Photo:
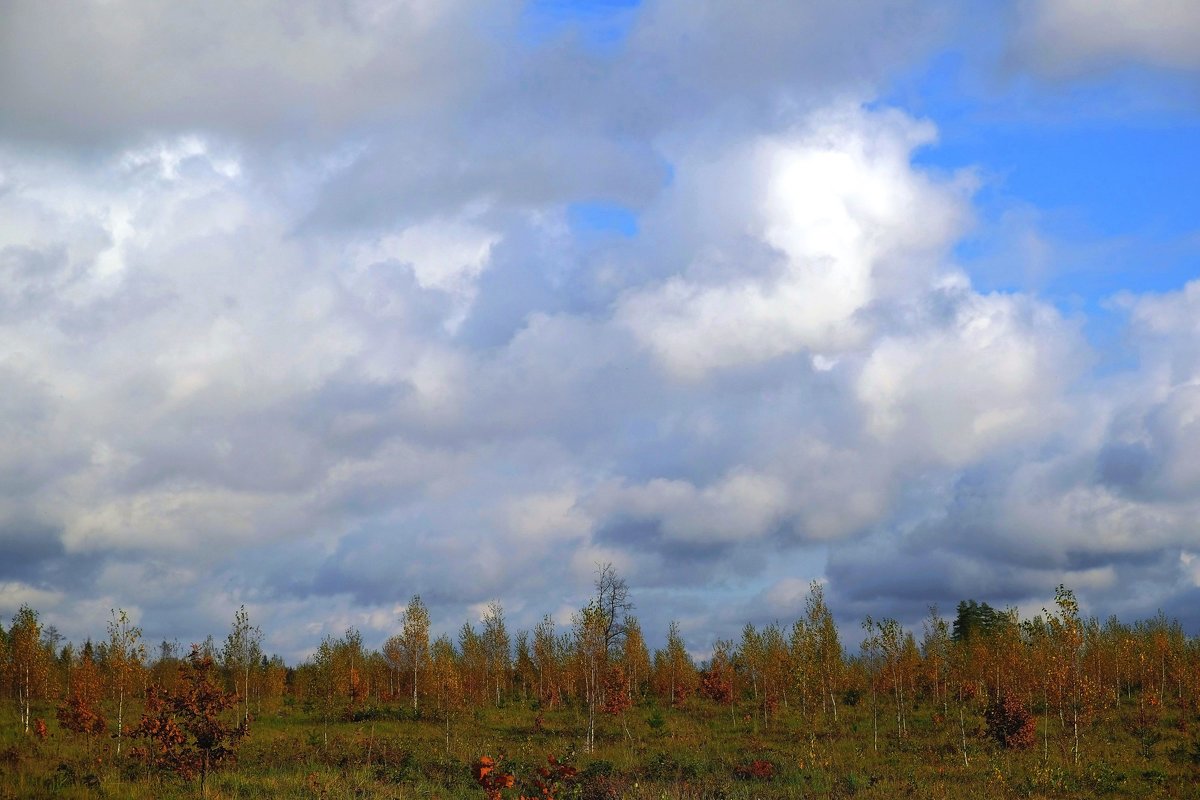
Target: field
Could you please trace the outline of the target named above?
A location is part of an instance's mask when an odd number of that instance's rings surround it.
[[[798,711],[781,709],[766,725],[747,703],[724,707],[696,697],[673,709],[647,702],[599,720],[594,753],[583,753],[587,721],[584,707],[539,711],[523,702],[450,716],[448,730],[444,716],[420,718],[405,708],[364,706],[325,722],[317,709],[289,699],[259,714],[239,748],[237,764],[211,775],[206,794],[213,798],[486,798],[471,769],[481,755],[496,758],[498,773],[514,773],[515,784],[503,797],[534,796],[531,784],[550,754],[579,771],[553,793],[561,798],[931,797],[1200,797],[1200,717],[1193,713],[1165,709],[1149,729],[1136,701],[1090,719],[1081,732],[1079,762],[1075,763],[1070,721],[1038,715],[1035,747],[1008,750],[987,735],[984,717],[968,707],[960,721],[953,703],[946,710],[922,704],[909,712],[906,737],[897,737],[895,707],[879,700],[877,749],[869,698],[841,706],[838,721],[817,711],[808,722]],[[112,737],[91,745],[58,727],[53,708],[34,706],[33,716],[47,720],[47,738],[22,734],[13,708],[7,705],[0,720],[0,798],[180,798],[201,796],[198,782],[151,774],[127,750],[118,759]]]

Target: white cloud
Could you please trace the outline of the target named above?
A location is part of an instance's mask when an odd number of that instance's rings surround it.
[[[398,232],[387,234],[358,249],[355,258],[358,270],[368,269],[381,264],[386,267],[388,261],[411,268],[418,286],[451,294],[456,299],[456,309],[445,324],[451,332],[460,324],[475,296],[476,281],[487,265],[492,249],[500,239],[498,235],[468,221],[434,219],[405,228]]]
[[[679,191],[690,202],[718,204],[712,211],[701,209],[702,218],[721,217],[715,240],[707,228],[697,231],[709,256],[656,288],[631,292],[621,302],[617,315],[675,374],[695,379],[710,371],[767,360],[807,349],[823,357],[865,345],[874,331],[867,312],[874,305],[919,294],[941,269],[944,252],[961,232],[970,215],[965,201],[973,182],[965,175],[951,182],[938,182],[910,166],[912,150],[933,140],[933,128],[896,112],[873,112],[840,106],[811,116],[793,132],[761,139],[715,158],[709,153],[694,154],[697,176],[686,174],[693,162],[684,161]],[[740,262],[756,244],[776,255],[767,268]]]
[[[1068,416],[1063,392],[1081,368],[1085,350],[1073,328],[1052,309],[1016,295],[978,295],[967,292],[957,301],[950,324],[932,326],[910,335],[885,337],[867,358],[858,381],[857,394],[867,413],[867,428],[872,435],[913,456],[923,454],[950,464],[965,464],[996,448],[1033,440],[1057,429]]]
[[[0,608],[9,609],[16,609],[23,605],[27,605],[36,610],[42,611],[48,608],[56,608],[67,596],[65,592],[41,589],[19,581],[0,582]]]
[[[553,492],[542,492],[512,498],[504,503],[504,518],[507,528],[522,539],[537,542],[545,542],[563,539],[578,539],[590,532],[594,522],[589,515],[578,506],[579,499],[576,493],[570,489]]]

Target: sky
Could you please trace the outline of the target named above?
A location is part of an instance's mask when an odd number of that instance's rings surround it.
[[[405,603],[420,593],[439,632],[452,632],[499,600],[514,631],[551,614],[563,626],[587,599],[599,563],[619,570],[652,645],[674,619],[696,655],[748,623],[791,625],[816,579],[849,639],[865,613],[917,627],[932,603],[948,613],[966,597],[1035,614],[1063,583],[1076,591],[1086,613],[1135,620],[1163,611],[1200,634],[1200,80],[1200,5],[1186,0],[862,0],[610,0],[216,0],[0,0],[0,619],[27,602],[70,640],[101,636],[112,609],[125,608],[150,642],[223,637],[241,604],[264,630],[266,649],[296,661],[352,626],[374,647],[398,630]]]

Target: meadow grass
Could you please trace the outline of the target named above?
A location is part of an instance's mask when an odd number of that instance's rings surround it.
[[[1036,747],[1009,751],[987,737],[981,715],[942,714],[927,705],[912,710],[907,737],[896,736],[894,710],[881,704],[877,749],[869,704],[841,708],[838,720],[783,710],[766,724],[746,707],[721,707],[695,699],[676,709],[645,703],[634,706],[623,718],[603,717],[593,753],[582,752],[587,721],[581,709],[537,710],[521,702],[454,715],[447,740],[445,721],[436,715],[415,716],[403,708],[360,708],[327,723],[311,709],[289,703],[259,714],[239,751],[238,764],[211,777],[207,797],[224,799],[279,798],[484,798],[472,777],[471,764],[483,754],[498,759],[500,769],[516,774],[519,789],[552,754],[580,771],[559,796],[586,800],[624,797],[650,800],[694,798],[949,798],[1200,797],[1200,717],[1191,711],[1167,710],[1152,731],[1137,727],[1132,704],[1096,715],[1083,730],[1079,763],[1075,762],[1072,738],[1056,716],[1039,716]],[[0,710],[0,798],[198,798],[199,784],[150,773],[126,752],[117,759],[112,738],[88,744],[60,729],[49,706],[34,709],[48,723],[49,735],[43,742],[20,732],[14,708]]]

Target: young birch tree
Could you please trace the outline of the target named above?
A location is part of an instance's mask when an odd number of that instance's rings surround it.
[[[449,753],[451,741],[451,720],[453,713],[464,703],[464,695],[459,657],[451,640],[444,635],[437,638],[432,644],[430,650],[430,682],[440,711],[443,717],[446,753]]]
[[[532,654],[538,682],[538,700],[541,707],[553,706],[558,696],[557,686],[559,662],[556,630],[552,617],[546,614],[534,629]]]
[[[625,637],[622,646],[621,662],[628,680],[630,700],[634,700],[643,697],[644,688],[650,672],[650,656],[637,619],[629,615],[624,621]]]
[[[495,701],[497,706],[501,705],[502,688],[506,688],[509,673],[511,669],[511,643],[505,624],[502,605],[497,601],[489,603],[487,611],[482,621],[483,627],[482,634],[489,672],[495,691]]]
[[[922,653],[925,673],[933,692],[934,706],[941,705],[943,717],[948,714],[948,699],[946,693],[950,643],[949,624],[939,613],[936,604],[929,607],[929,616],[923,626]]]
[[[249,725],[250,688],[251,670],[257,668],[262,658],[261,642],[262,632],[260,627],[250,625],[249,616],[243,604],[236,614],[233,625],[222,650],[222,661],[225,669],[233,679],[234,691],[243,701],[242,723]]]
[[[831,612],[825,601],[823,586],[815,580],[810,583],[810,589],[806,604],[806,621],[811,643],[815,672],[821,676],[822,709],[831,711],[835,723],[838,717],[837,701],[835,693],[840,686],[844,669],[843,652],[838,631]]]
[[[405,610],[401,620],[402,624],[402,631],[399,642],[399,649],[402,660],[411,675],[411,701],[414,712],[418,709],[418,689],[420,672],[425,669],[429,659],[429,640],[430,620],[428,612],[419,595],[413,596]]]
[[[655,652],[654,666],[656,690],[659,694],[668,698],[671,705],[676,706],[692,693],[698,684],[698,675],[694,664],[686,649],[677,621],[671,621],[669,625],[666,648]]]
[[[867,615],[861,624],[865,634],[861,643],[862,663],[868,673],[871,695],[873,750],[878,753],[878,706],[877,701],[878,681],[882,656],[882,648],[875,621],[871,616]]]
[[[9,644],[9,660],[8,664],[11,681],[16,690],[21,723],[24,733],[29,734],[31,713],[31,703],[34,696],[43,694],[48,684],[50,657],[41,640],[41,628],[37,612],[27,605],[22,605],[14,617],[8,634]]]
[[[135,685],[146,656],[145,648],[141,642],[142,632],[141,628],[132,624],[125,610],[113,608],[108,626],[108,660],[110,668],[110,679],[118,701],[117,728],[117,756],[121,754],[125,701]]]
[[[574,622],[574,642],[576,655],[582,671],[585,685],[585,694],[588,713],[588,725],[586,739],[586,749],[589,753],[594,751],[596,710],[600,702],[600,681],[607,658],[607,650],[605,641],[606,618],[595,602],[591,602],[576,614]]]

